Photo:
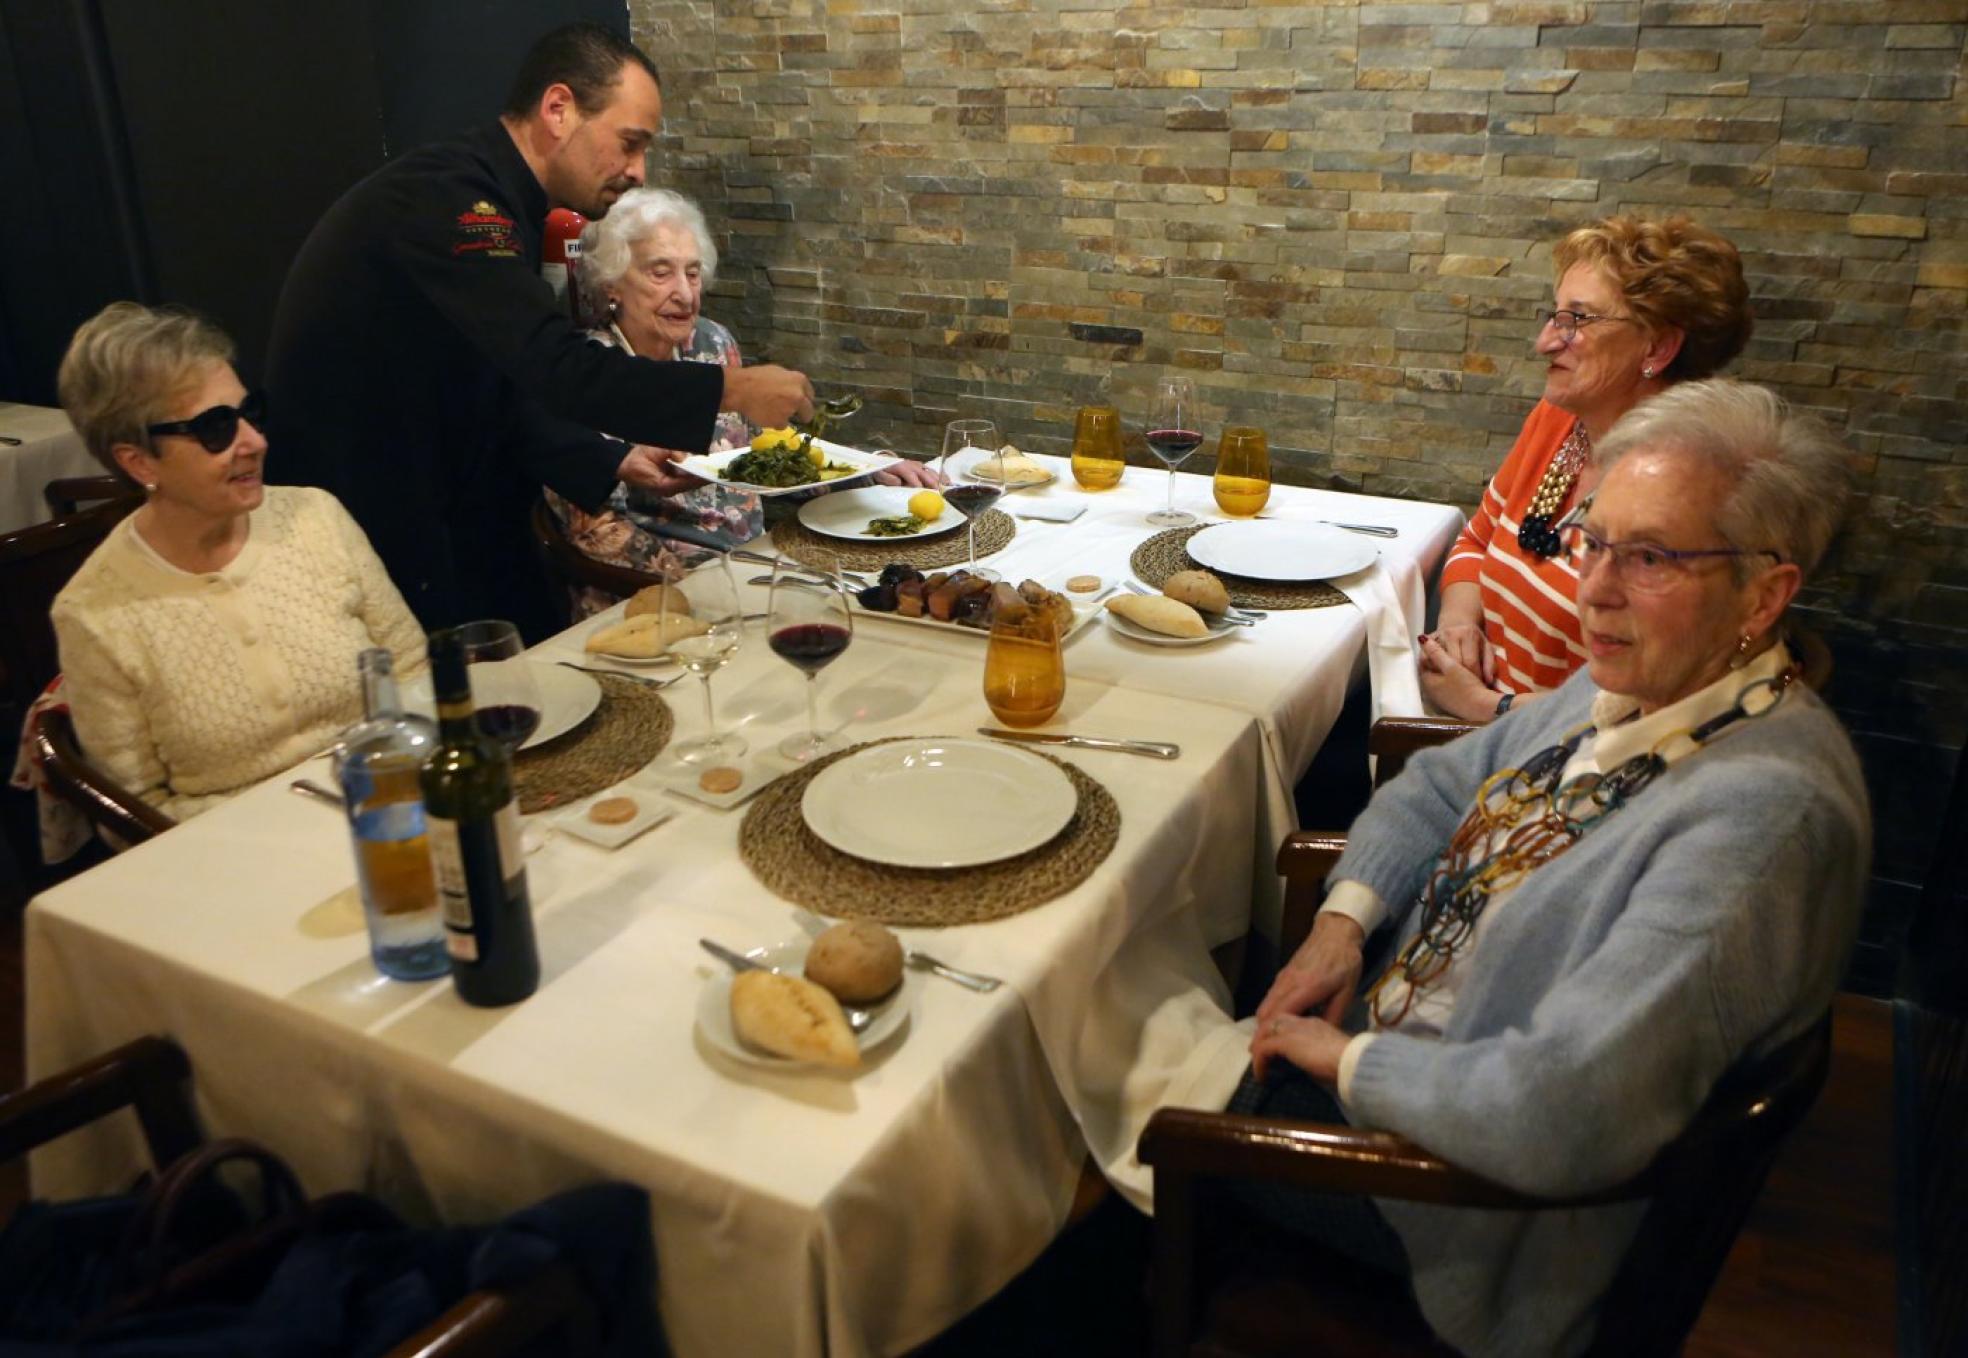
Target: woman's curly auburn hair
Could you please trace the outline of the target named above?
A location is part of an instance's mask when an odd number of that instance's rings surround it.
[[[1635,318],[1652,333],[1675,327],[1684,333],[1683,345],[1663,375],[1670,381],[1700,380],[1716,374],[1741,352],[1753,332],[1748,289],[1738,249],[1724,237],[1679,214],[1659,221],[1618,215],[1571,231],[1554,250],[1558,278],[1579,263],[1601,268],[1619,289]]]

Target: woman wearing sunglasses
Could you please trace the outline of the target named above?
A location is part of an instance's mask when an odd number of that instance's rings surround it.
[[[369,646],[391,649],[401,674],[425,664],[424,636],[360,529],[332,496],[319,490],[262,484],[267,449],[258,397],[247,392],[232,367],[233,345],[215,326],[192,314],[119,301],[82,325],[72,340],[57,377],[63,406],[95,458],[143,491],[144,504],[118,524],[57,597],[52,613],[76,733],[93,760],[123,786],[179,820],[323,750],[361,710],[355,658]]]
[[[1576,612],[1577,577],[1556,531],[1588,489],[1593,448],[1630,409],[1677,383],[1710,377],[1732,361],[1749,339],[1753,323],[1739,253],[1725,238],[1680,217],[1657,222],[1619,215],[1576,229],[1553,252],[1557,281],[1552,308],[1541,311],[1535,351],[1546,364],[1544,390],[1443,570],[1437,632],[1421,640],[1421,682],[1430,703],[1445,714],[1486,722],[1525,695],[1555,687],[1588,659]]]

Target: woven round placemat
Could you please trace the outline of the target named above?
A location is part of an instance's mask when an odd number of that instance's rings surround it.
[[[1287,610],[1317,608],[1346,603],[1346,595],[1323,581],[1285,583],[1259,580],[1212,571],[1223,581],[1233,605],[1246,608]],[[1135,576],[1151,586],[1160,587],[1170,575],[1183,570],[1205,569],[1186,552],[1186,541],[1209,525],[1203,524],[1161,531],[1140,543],[1129,560]]]
[[[815,532],[793,518],[774,527],[770,536],[779,551],[798,561],[812,565],[822,553],[837,558],[842,569],[874,573],[893,562],[901,562],[924,571],[962,565],[969,561],[968,532],[963,528],[938,536],[889,543],[836,538]],[[1016,535],[1015,521],[1001,510],[990,509],[976,523],[977,556],[982,560],[1004,549]]]
[[[1076,887],[1110,854],[1118,838],[1121,814],[1111,794],[1097,781],[1072,765],[1052,759],[1071,779],[1079,801],[1074,816],[1057,836],[1038,848],[996,863],[952,869],[911,869],[878,864],[840,852],[821,841],[805,824],[800,803],[810,779],[835,761],[883,741],[854,746],[777,779],[755,798],[738,831],[740,856],[764,885],[784,898],[828,916],[866,919],[897,926],[953,926],[1007,918],[1042,904]]]
[[[626,677],[595,675],[602,696],[594,715],[573,730],[520,754],[514,760],[514,786],[522,813],[530,814],[567,804],[619,782],[646,766],[665,747],[674,729],[674,716],[658,691]]]

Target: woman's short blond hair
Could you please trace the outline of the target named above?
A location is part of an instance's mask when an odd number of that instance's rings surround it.
[[[58,370],[58,398],[91,454],[114,475],[124,476],[112,450],[120,444],[150,447],[146,426],[169,419],[171,407],[216,364],[231,363],[235,353],[233,342],[211,322],[193,312],[173,307],[151,308],[132,301],[114,302],[77,328]]]
[[[1574,230],[1559,242],[1553,254],[1558,277],[1581,263],[1602,269],[1618,288],[1633,316],[1654,335],[1674,327],[1684,333],[1683,345],[1663,374],[1668,381],[1700,380],[1716,374],[1741,352],[1753,332],[1753,319],[1740,254],[1730,240],[1678,214],[1660,221],[1619,215]]]

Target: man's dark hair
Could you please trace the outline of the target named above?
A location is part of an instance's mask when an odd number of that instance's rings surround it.
[[[503,113],[519,119],[532,113],[547,88],[561,82],[569,87],[583,116],[591,117],[602,111],[612,99],[625,63],[633,61],[647,71],[652,80],[659,80],[658,70],[650,58],[625,38],[595,23],[575,22],[551,31],[536,41],[523,60],[508,93]]]

